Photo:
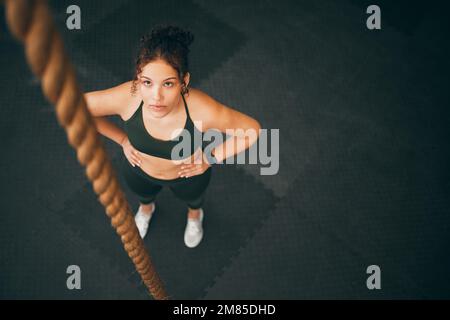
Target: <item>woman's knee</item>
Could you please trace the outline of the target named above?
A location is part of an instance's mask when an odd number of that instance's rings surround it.
[[[200,208],[203,204],[204,200],[207,190],[208,185],[206,184],[200,186],[194,187],[187,184],[187,185],[176,187],[178,188],[170,188],[175,196],[187,204],[190,209],[196,209]]]
[[[186,180],[181,183],[174,185],[170,186],[170,188],[175,195],[183,200],[196,199],[200,198],[207,189],[209,185],[209,175],[207,176],[196,176],[185,178]]]
[[[154,202],[156,198],[156,195],[151,197],[146,197],[138,196],[139,202],[144,205],[146,205],[150,204]]]
[[[203,207],[205,197],[205,193],[204,192],[201,196],[196,199],[194,199],[186,201],[188,208],[193,209],[198,209],[202,207]]]

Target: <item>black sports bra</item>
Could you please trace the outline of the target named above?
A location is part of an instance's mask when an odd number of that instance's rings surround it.
[[[138,108],[131,118],[125,121],[124,128],[128,136],[130,143],[139,151],[154,156],[167,159],[171,159],[172,149],[178,144],[183,141],[184,138],[181,133],[175,138],[171,140],[162,140],[155,138],[149,134],[144,125],[142,111],[143,102],[142,100]],[[186,158],[195,152],[199,146],[203,149],[202,140],[202,132],[197,129],[191,120],[184,96],[182,95],[187,117],[184,129],[188,131],[190,135],[190,149],[191,153],[187,155],[182,152],[179,155],[177,152],[177,157],[182,158]],[[200,139],[193,139],[199,134]],[[196,140],[200,140],[200,145],[199,145]]]

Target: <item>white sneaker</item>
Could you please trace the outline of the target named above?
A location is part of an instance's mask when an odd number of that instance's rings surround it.
[[[202,223],[204,215],[203,211],[204,210],[200,209],[200,216],[198,219],[194,219],[188,218],[188,219],[184,235],[184,241],[186,246],[190,248],[194,248],[195,247],[201,242],[203,235],[203,230]]]
[[[156,206],[154,202],[153,203],[153,208],[150,214],[146,213],[143,213],[140,205],[138,211],[135,216],[135,222],[139,232],[141,238],[144,238],[147,232],[149,224],[150,221]]]

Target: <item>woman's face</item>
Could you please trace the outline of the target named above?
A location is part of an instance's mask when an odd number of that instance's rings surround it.
[[[157,118],[161,118],[165,116],[173,110],[180,104],[181,94],[181,84],[175,69],[163,60],[159,59],[148,63],[148,64],[143,67],[138,79],[141,96],[144,102],[144,107],[148,109],[152,115]]]

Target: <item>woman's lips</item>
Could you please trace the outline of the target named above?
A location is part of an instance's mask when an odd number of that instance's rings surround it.
[[[150,108],[154,110],[159,111],[163,110],[166,106],[162,105],[149,105]]]

